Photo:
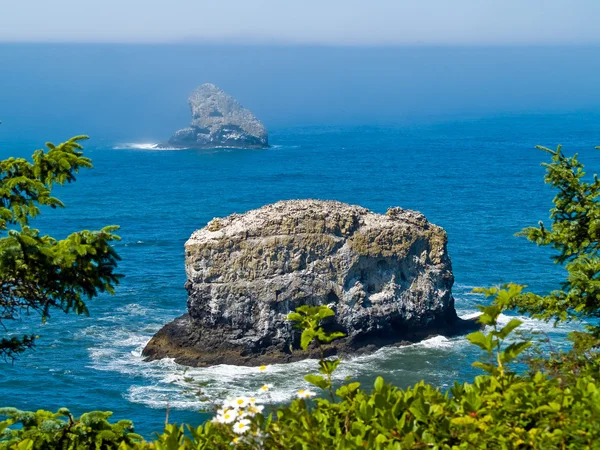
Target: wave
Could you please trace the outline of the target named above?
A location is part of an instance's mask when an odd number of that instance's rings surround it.
[[[513,315],[501,313],[498,318],[498,325],[503,326],[513,319],[517,319],[523,322],[521,326],[517,329],[530,332],[551,333],[566,334],[577,329],[583,328],[583,324],[576,322],[555,324],[551,321],[549,322],[522,315]],[[481,314],[481,311],[469,310],[460,311],[459,317],[466,320],[475,318]]]
[[[118,144],[113,147],[113,149],[118,150],[148,150],[161,151],[178,150],[182,150],[182,148],[168,147],[164,147],[157,143],[121,143],[123,144]]]
[[[276,144],[271,144],[270,143],[269,148],[274,149],[288,148],[291,149],[300,148],[300,145],[294,145]]]
[[[204,368],[185,367],[168,358],[147,363],[142,356],[143,349],[159,326],[148,327],[142,331],[132,331],[126,327],[106,327],[90,326],[85,333],[93,336],[98,344],[88,350],[92,361],[91,367],[97,370],[117,372],[137,379],[122,395],[130,402],[142,404],[152,408],[164,408],[168,405],[172,408],[194,410],[213,407],[212,402],[220,402],[229,396],[238,395],[257,395],[262,384],[273,384],[273,389],[262,398],[264,403],[284,403],[294,398],[296,390],[312,387],[304,380],[304,375],[318,371],[318,360],[310,359],[284,364],[271,364],[264,373],[256,367],[221,365]],[[334,382],[341,383],[348,377],[354,378],[378,371],[377,366],[406,356],[426,354],[430,352],[447,351],[465,344],[464,339],[448,338],[436,336],[414,344],[400,347],[384,347],[371,354],[346,358],[334,377]],[[132,312],[143,313],[145,309],[133,304],[119,308],[125,317]],[[200,399],[190,393],[199,389],[211,401]]]
[[[163,325],[166,317],[171,315],[168,310],[144,307],[136,302],[115,308],[115,313],[104,318],[101,325],[97,323],[81,330],[75,338],[90,339],[95,343],[88,350],[91,361],[89,367],[99,371],[108,371],[122,374],[131,379],[131,383],[121,395],[129,402],[162,409],[168,407],[185,410],[209,409],[229,396],[242,395],[257,395],[262,384],[272,384],[273,388],[263,399],[264,403],[282,404],[293,398],[296,390],[311,387],[304,379],[304,375],[318,371],[318,361],[311,359],[290,363],[270,365],[265,373],[254,367],[220,365],[203,368],[185,367],[168,358],[151,362],[144,361],[142,351],[155,332]],[[455,376],[450,366],[432,373],[433,368],[439,366],[440,361],[464,356],[471,349],[475,355],[478,351],[462,336],[449,338],[441,336],[435,336],[417,343],[396,347],[384,347],[373,353],[345,358],[334,378],[335,383],[342,383],[348,377],[361,380],[382,373],[390,377],[398,376],[418,379],[433,375],[441,387]],[[553,324],[526,317],[501,314],[499,322],[502,326],[515,317],[525,322],[521,329],[529,331],[540,331],[564,341],[564,335],[574,328],[569,325],[552,326]],[[462,317],[466,318],[479,313],[473,310],[464,313]],[[199,398],[191,393],[200,390],[204,398]]]

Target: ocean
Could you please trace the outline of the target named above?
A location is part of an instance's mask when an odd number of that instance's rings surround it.
[[[122,240],[115,245],[122,259],[118,270],[125,275],[115,296],[103,295],[89,302],[90,317],[54,313],[44,326],[36,315],[8,325],[13,333],[34,331],[41,336],[36,349],[19,357],[14,363],[0,363],[0,396],[2,404],[27,410],[69,408],[76,414],[91,410],[113,410],[115,419],[131,419],[144,437],[161,430],[168,407],[171,421],[199,424],[210,416],[201,410],[211,405],[192,395],[183,377],[194,377],[205,394],[216,402],[228,395],[250,393],[266,382],[274,385],[270,401],[281,404],[292,398],[294,390],[306,385],[302,375],[316,369],[315,360],[273,366],[264,374],[257,369],[223,365],[209,368],[188,370],[170,360],[144,362],[140,354],[145,344],[161,326],[186,311],[184,244],[190,234],[213,218],[243,212],[278,200],[304,198],[333,199],[363,206],[383,214],[391,205],[417,210],[448,232],[448,247],[456,280],[453,291],[459,316],[472,316],[484,299],[472,293],[472,288],[512,281],[525,284],[533,291],[544,292],[557,287],[565,271],[550,260],[551,252],[514,235],[518,230],[547,219],[553,193],[543,182],[544,169],[540,164],[550,158],[533,147],[537,144],[553,147],[562,142],[566,154],[578,153],[590,172],[597,172],[600,165],[598,114],[563,114],[509,115],[463,120],[450,120],[390,127],[283,127],[270,129],[271,148],[260,150],[153,150],[151,142],[131,142],[94,136],[86,143],[85,154],[93,159],[94,169],[81,172],[76,183],[55,190],[67,207],[60,211],[45,210],[33,225],[59,238],[77,230],[118,224]],[[423,379],[444,389],[455,381],[471,380],[479,371],[470,366],[481,354],[462,337],[436,337],[403,348],[384,348],[373,354],[344,360],[336,380],[351,377],[369,387],[377,375],[404,387]],[[0,157],[27,156],[44,144],[42,140],[4,139],[0,133]],[[546,333],[557,349],[566,345],[566,335],[576,324],[558,326],[524,318],[525,328]]]

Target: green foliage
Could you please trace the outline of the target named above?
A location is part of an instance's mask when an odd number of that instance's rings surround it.
[[[96,411],[84,414],[77,418],[73,417],[68,409],[62,408],[56,413],[40,410],[36,412],[28,412],[20,411],[14,408],[2,408],[0,412],[0,416],[6,419],[0,422],[0,449],[108,449],[119,448],[137,448],[142,442],[142,438],[133,432],[133,425],[129,420],[123,420],[112,424],[107,421],[113,413]]]
[[[564,321],[572,318],[593,317],[600,317],[600,281],[598,277],[600,270],[600,259],[598,253],[600,249],[600,181],[595,174],[590,181],[586,181],[584,167],[575,155],[567,158],[561,151],[561,145],[555,150],[537,146],[552,156],[552,162],[543,164],[546,168],[545,182],[558,191],[553,200],[554,207],[550,211],[551,226],[549,230],[541,221],[537,227],[528,227],[518,234],[541,246],[550,246],[558,252],[553,259],[560,264],[564,264],[567,271],[567,278],[560,289],[545,295],[528,293],[516,298],[512,305],[523,312],[532,314],[536,317],[548,320]]]
[[[314,341],[320,350],[321,356],[319,363],[319,372],[326,376],[308,374],[303,378],[311,384],[325,390],[329,390],[331,400],[335,402],[335,398],[333,390],[332,376],[341,361],[340,359],[329,360],[325,359],[323,349],[323,344],[328,344],[334,340],[346,336],[341,332],[327,332],[321,325],[323,320],[327,318],[335,315],[334,311],[327,306],[312,306],[304,305],[297,308],[295,312],[288,314],[287,319],[293,322],[295,327],[302,330],[300,343],[303,350],[306,350]]]
[[[581,373],[576,377],[556,378],[538,371],[519,374],[509,369],[510,363],[529,346],[529,342],[514,341],[512,335],[521,323],[514,318],[501,328],[498,324],[499,316],[522,290],[522,286],[511,284],[504,287],[478,290],[494,299],[490,306],[482,307],[481,323],[486,325],[486,331],[469,334],[468,339],[483,350],[489,361],[474,363],[488,373],[476,377],[472,383],[455,384],[448,392],[421,382],[408,389],[399,389],[377,377],[371,390],[362,390],[356,381],[342,386],[335,392],[337,401],[320,398],[311,403],[301,398],[267,416],[254,416],[250,429],[261,439],[240,439],[227,424],[208,424],[195,430],[194,438],[188,442],[181,436],[181,448],[229,448],[258,449],[262,448],[301,449],[324,448],[347,449],[371,448],[376,449],[531,449],[595,448],[600,439],[600,422],[594,419],[600,412],[600,371]],[[327,380],[310,375],[316,386]],[[313,328],[319,323],[312,321]]]
[[[81,168],[92,168],[91,160],[83,156],[81,142],[87,136],[77,136],[59,145],[46,144],[48,151],[38,150],[33,154],[33,163],[21,158],[10,158],[0,162],[0,279],[2,283],[0,294],[0,325],[6,328],[6,321],[19,319],[23,314],[38,312],[44,322],[50,315],[51,308],[78,314],[88,314],[84,300],[93,298],[101,292],[113,293],[120,276],[115,271],[119,257],[110,242],[120,239],[114,233],[119,227],[109,226],[97,231],[84,230],[76,232],[61,240],[42,234],[29,226],[31,220],[40,214],[40,207],[61,208],[65,205],[51,193],[53,186],[73,182]],[[10,336],[0,338],[0,356],[11,358],[34,345],[35,335],[18,337]]]
[[[514,342],[503,348],[502,344],[513,331],[521,325],[522,321],[513,318],[502,328],[498,329],[498,319],[503,310],[507,308],[522,291],[524,287],[516,284],[508,284],[501,288],[478,288],[473,291],[494,298],[494,302],[488,306],[478,306],[482,313],[477,321],[488,327],[494,327],[487,335],[480,331],[469,334],[467,338],[471,343],[479,347],[488,354],[488,362],[477,361],[473,365],[493,375],[503,376],[505,374],[506,366],[514,360],[532,344],[528,341]]]
[[[326,306],[312,306],[304,305],[297,308],[295,312],[288,314],[287,319],[294,323],[295,327],[302,330],[300,346],[305,351],[313,341],[319,344],[328,344],[334,340],[345,336],[345,334],[340,332],[326,332],[321,325],[322,321],[327,318],[335,315],[334,311]]]

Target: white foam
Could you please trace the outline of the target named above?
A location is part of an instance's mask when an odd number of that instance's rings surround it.
[[[152,317],[162,317],[154,311],[136,330],[131,328],[131,314],[145,315],[149,310],[136,303],[117,307],[116,314],[105,317],[101,325],[95,324],[81,331],[79,337],[89,339],[91,335],[96,345],[89,349],[91,367],[97,370],[117,372],[132,377],[132,384],[122,395],[129,401],[164,410],[168,404],[171,408],[195,410],[213,407],[213,402],[219,403],[229,396],[246,395],[255,395],[264,383],[272,384],[273,388],[263,399],[265,403],[285,403],[294,397],[296,390],[311,387],[303,378],[308,373],[317,373],[319,363],[311,359],[291,363],[270,365],[267,371],[261,372],[258,367],[245,367],[229,365],[220,365],[204,368],[191,368],[182,366],[168,358],[151,362],[144,361],[142,351],[149,340],[164,322],[164,316],[154,323]],[[417,343],[398,347],[384,347],[373,353],[344,359],[334,377],[335,382],[343,382],[347,377],[356,378],[375,371],[382,371],[384,375],[397,372],[420,370],[419,368],[404,368],[403,357],[413,361],[415,357],[422,361],[423,368],[428,367],[428,358],[438,352],[445,352],[450,358],[452,353],[470,345],[464,336],[452,338],[436,336]],[[525,317],[517,316],[525,322],[521,328],[566,333],[572,328],[565,326],[554,328],[552,324]],[[499,321],[501,325],[507,323],[513,317],[502,314]],[[200,389],[209,402],[191,394]],[[463,318],[479,313],[470,310]],[[195,382],[189,382],[184,378],[191,378]],[[390,360],[394,362],[393,367],[389,367]],[[165,316],[172,315],[165,310]]]
[[[171,408],[188,409],[194,410],[213,407],[212,402],[221,402],[229,396],[246,395],[257,395],[261,386],[266,383],[275,386],[268,394],[263,396],[263,403],[283,403],[293,399],[297,390],[311,387],[304,379],[305,374],[318,372],[318,361],[311,359],[285,364],[272,364],[263,372],[257,367],[247,367],[228,365],[220,365],[204,368],[190,368],[179,365],[169,358],[151,362],[143,361],[142,350],[152,336],[153,331],[148,333],[134,332],[124,327],[107,327],[91,326],[83,332],[93,335],[99,345],[89,350],[92,361],[91,367],[97,370],[118,372],[129,376],[142,377],[122,395],[129,401],[146,405],[153,408],[166,408],[167,402]],[[401,347],[389,347],[383,348],[372,354],[345,359],[334,376],[334,382],[342,382],[348,377],[354,378],[380,362],[399,359],[405,352],[419,352],[435,349],[447,349],[455,345],[462,345],[462,341],[436,336],[421,342]],[[211,401],[203,401],[189,392],[199,390]],[[139,304],[120,307],[127,310],[136,309]],[[185,381],[184,378],[193,378],[194,382]]]
[[[185,148],[166,147],[160,146],[160,143],[121,143],[123,144],[118,144],[113,147],[113,149],[118,150],[152,150],[156,151],[171,150],[181,150]]]
[[[412,345],[421,346],[427,348],[449,348],[455,345],[453,341],[443,336],[435,336],[428,339],[422,341]]]
[[[482,314],[480,311],[476,311],[472,312],[471,311],[467,312],[465,311],[461,311],[462,314],[459,315],[459,319],[460,318],[464,320],[470,320],[475,318]]]
[[[271,144],[269,147],[272,149],[291,148],[298,148],[301,146],[299,145],[291,145],[275,144]]]
[[[506,325],[511,319],[515,318],[522,321],[523,323],[518,329],[529,331],[547,333],[567,334],[572,331],[582,328],[583,324],[579,322],[563,323],[554,324],[554,320],[549,322],[525,316],[518,315],[516,316],[511,316],[503,314],[499,314],[498,323],[501,325]]]

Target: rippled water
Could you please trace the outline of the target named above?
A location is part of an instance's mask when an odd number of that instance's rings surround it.
[[[116,245],[123,259],[119,269],[125,276],[114,297],[103,296],[89,303],[90,318],[55,314],[43,327],[36,316],[11,325],[11,331],[24,332],[36,326],[41,336],[38,347],[12,364],[0,365],[0,394],[3,404],[26,409],[69,407],[77,413],[93,409],[112,410],[117,418],[130,418],[145,436],[161,428],[167,405],[172,409],[171,420],[199,423],[208,416],[196,411],[204,405],[187,393],[182,378],[190,376],[203,383],[203,391],[216,400],[230,393],[251,393],[265,382],[274,384],[271,401],[284,403],[303,382],[302,376],[316,366],[315,360],[272,366],[266,374],[255,369],[227,366],[187,370],[169,360],[146,363],[140,357],[144,345],[162,325],[184,312],[186,299],[183,244],[192,232],[214,217],[243,212],[282,199],[305,198],[333,199],[361,205],[382,213],[392,206],[416,209],[447,230],[456,281],[454,292],[457,310],[462,317],[472,315],[482,298],[471,293],[471,288],[510,281],[525,283],[532,289],[543,292],[555,287],[563,270],[549,261],[550,253],[514,236],[520,229],[547,217],[552,193],[542,182],[544,153],[532,149],[535,144],[553,146],[563,142],[566,152],[579,152],[590,171],[598,171],[600,157],[594,146],[600,144],[598,116],[523,116],[394,128],[303,128],[271,130],[272,148],[264,150],[176,151],[154,150],[151,142],[137,143],[113,142],[100,136],[87,144],[86,153],[93,158],[95,169],[82,173],[75,184],[58,190],[59,197],[68,205],[64,211],[45,211],[34,225],[59,237],[79,229],[119,223],[123,240]],[[379,374],[403,387],[423,379],[440,386],[471,378],[478,372],[469,365],[479,354],[461,337],[451,339],[436,337],[404,348],[384,348],[371,355],[352,358],[342,364],[338,380],[350,376],[368,384]],[[525,318],[527,328],[547,332],[557,347],[562,345],[570,326],[556,327]],[[35,149],[20,142],[1,142],[0,157],[29,154]]]

